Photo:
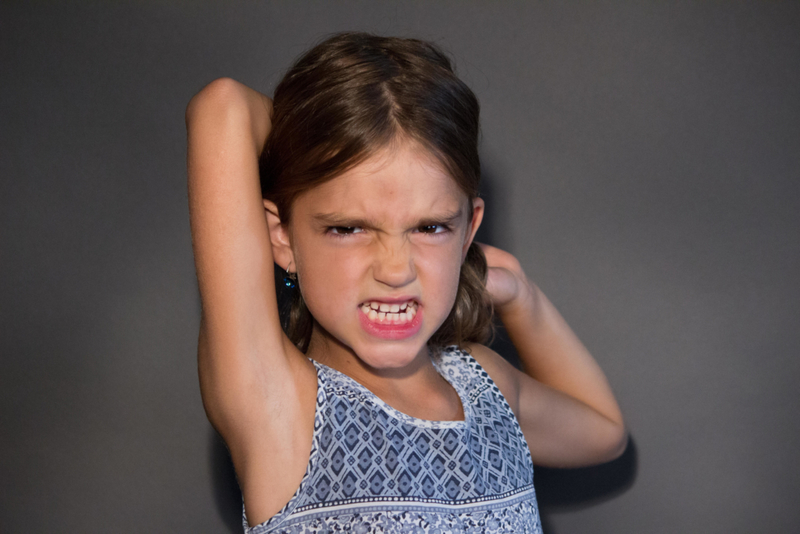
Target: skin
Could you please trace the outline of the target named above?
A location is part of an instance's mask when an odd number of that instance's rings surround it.
[[[354,378],[394,408],[416,417],[433,420],[463,420],[463,409],[455,391],[433,368],[425,344],[448,314],[455,297],[459,268],[484,213],[481,199],[469,200],[438,164],[417,145],[401,138],[349,172],[300,195],[293,206],[292,220],[283,222],[274,205],[260,198],[257,160],[270,128],[271,100],[230,79],[219,79],[194,96],[187,109],[189,199],[194,251],[203,309],[198,347],[198,363],[202,397],[207,415],[230,449],[251,526],[267,520],[290,500],[305,473],[312,442],[316,387],[316,369],[281,331],[273,281],[273,261],[297,274],[302,293],[316,321],[308,355]],[[518,372],[490,349],[474,344],[467,347],[498,385],[519,420],[536,464],[579,467],[609,460],[622,453],[627,437],[619,408],[599,366],[540,290],[528,280],[514,256],[483,244],[489,266],[487,287],[494,305],[522,359],[526,373]],[[363,302],[411,299],[419,305],[419,328],[401,339],[389,340],[366,331],[359,316]]]

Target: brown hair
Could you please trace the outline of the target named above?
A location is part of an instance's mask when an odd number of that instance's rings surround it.
[[[286,74],[275,91],[272,129],[261,156],[260,165],[262,195],[275,203],[284,225],[290,221],[292,203],[301,193],[337,176],[362,162],[400,136],[418,142],[437,158],[470,200],[479,195],[480,163],[478,154],[479,104],[474,94],[455,74],[448,58],[433,44],[414,39],[381,37],[363,33],[341,33],[328,38],[303,55]],[[429,342],[434,345],[460,344],[466,342],[486,342],[491,332],[491,309],[485,288],[487,269],[485,258],[479,247],[473,243],[462,266],[456,301],[448,317]],[[303,351],[308,348],[314,320],[305,305],[300,291],[295,291],[285,326],[289,338]]]

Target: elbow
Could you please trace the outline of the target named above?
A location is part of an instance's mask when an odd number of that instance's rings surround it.
[[[629,441],[629,435],[623,423],[613,423],[607,431],[605,436],[598,445],[598,450],[601,463],[609,462],[618,458],[626,451]]]
[[[210,108],[217,108],[222,107],[231,102],[235,101],[235,97],[241,95],[242,85],[231,78],[224,77],[216,79],[208,84],[192,97],[187,106],[185,114],[185,120],[188,127],[198,114],[202,114]]]
[[[597,425],[593,427],[590,433],[585,435],[583,454],[571,467],[585,467],[602,464],[618,459],[626,451],[629,441],[629,436],[624,424],[620,421],[613,421],[609,419],[603,418],[597,421]]]

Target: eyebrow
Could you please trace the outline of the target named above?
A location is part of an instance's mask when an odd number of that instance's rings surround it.
[[[321,225],[332,227],[352,227],[375,228],[378,226],[377,221],[366,218],[353,218],[337,213],[321,213],[313,215],[314,221]],[[462,216],[464,210],[460,208],[454,212],[450,211],[443,213],[437,217],[426,217],[416,222],[413,226],[417,227],[438,224],[451,224]]]

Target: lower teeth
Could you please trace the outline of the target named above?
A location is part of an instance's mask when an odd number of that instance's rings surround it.
[[[370,320],[387,324],[407,322],[413,320],[414,316],[409,314],[409,308],[396,313],[388,312],[380,312],[369,307],[365,306],[362,307],[362,311]]]

